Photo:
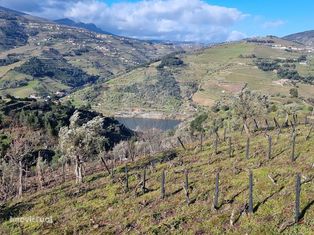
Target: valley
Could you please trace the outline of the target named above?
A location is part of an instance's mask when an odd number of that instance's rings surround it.
[[[66,100],[70,100],[76,105],[90,104],[94,109],[107,115],[128,116],[135,116],[142,117],[150,114],[155,117],[154,113],[158,113],[160,118],[168,117],[182,119],[191,117],[199,107],[213,107],[220,98],[231,96],[240,91],[246,83],[250,89],[269,95],[274,103],[283,103],[289,95],[290,89],[297,86],[300,95],[307,104],[314,98],[313,88],[313,78],[309,83],[297,82],[279,76],[276,69],[265,71],[257,66],[258,59],[268,61],[284,61],[278,63],[285,66],[291,66],[303,76],[313,76],[314,63],[312,50],[305,46],[271,36],[272,43],[263,43],[243,41],[218,45],[188,53],[181,53],[171,56],[182,60],[182,65],[169,65],[162,69],[158,68],[160,61],[134,70],[128,73],[116,77],[108,82],[99,85],[87,87],[70,95]],[[164,87],[158,85],[164,78],[174,83],[164,85]],[[298,58],[303,55],[307,56],[305,62],[298,62]],[[291,61],[287,65],[284,60]],[[156,91],[158,95],[151,96]],[[90,93],[95,96],[90,97]],[[152,91],[148,90],[151,86]]]
[[[242,21],[251,20],[266,32],[289,23],[280,20],[266,22],[232,8],[208,5],[206,1],[150,1],[106,4],[100,1],[57,1],[40,2],[40,10],[72,7],[55,19],[46,19],[0,7],[0,234],[209,234],[313,234],[314,228],[314,62],[313,31],[300,32],[286,36],[246,36],[243,32],[230,30]],[[82,4],[87,13],[93,11],[95,15],[86,14],[81,18],[73,17]],[[145,9],[154,20],[141,21],[146,18]],[[195,12],[184,9],[183,4],[188,4]],[[123,30],[130,37],[115,35]],[[182,39],[178,41],[168,41],[167,37]],[[207,21],[215,24],[207,29]],[[201,40],[207,33],[209,40]],[[112,20],[117,12],[122,15]],[[105,16],[108,22],[98,20]],[[108,13],[113,7],[116,11]]]

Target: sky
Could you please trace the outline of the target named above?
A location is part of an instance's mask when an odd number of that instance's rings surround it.
[[[104,30],[114,34],[143,39],[148,39],[178,41],[217,42],[238,40],[247,37],[271,35],[282,36],[298,32],[314,29],[314,0],[308,0],[192,0],[133,0],[129,1],[123,0],[0,0],[0,5],[30,14],[50,19],[68,18],[86,23],[93,23]]]

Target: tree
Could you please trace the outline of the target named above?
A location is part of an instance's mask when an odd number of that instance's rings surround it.
[[[253,92],[248,89],[247,88],[247,84],[246,84],[238,95],[233,98],[233,102],[232,106],[234,113],[236,117],[241,119],[243,124],[243,126],[247,134],[249,135],[249,122],[253,120],[256,117],[264,116],[267,112],[268,106],[269,108],[268,96],[259,94],[260,93]]]
[[[203,133],[205,131],[204,126],[203,127],[205,121],[207,120],[208,116],[206,113],[202,113],[204,114],[201,114],[194,119],[190,124],[190,127],[193,135],[194,132],[198,132]]]
[[[36,169],[38,185],[38,189],[42,189],[42,188],[44,185],[45,179],[45,175],[44,173],[47,163],[44,159],[42,155],[42,150],[46,150],[51,148],[56,145],[56,141],[55,139],[51,133],[50,133],[43,135],[43,134],[39,136],[38,143],[38,154],[36,164]]]
[[[3,158],[1,158],[0,161],[0,201],[5,201],[9,196],[14,194],[15,190],[14,187],[12,187],[14,184],[14,174],[16,171],[16,167],[12,162],[8,161],[7,161]]]
[[[104,118],[98,116],[86,123],[80,126],[78,122],[80,114],[77,110],[70,119],[70,126],[61,128],[59,134],[59,147],[62,153],[67,157],[75,161],[75,167],[76,183],[81,184],[83,181],[83,165],[86,160],[93,157],[95,155],[101,155],[106,149],[106,145],[108,141],[105,135],[105,131],[103,127]]]
[[[289,94],[292,96],[290,97],[297,98],[298,96],[298,89],[296,88],[291,88],[289,92]]]
[[[10,129],[10,136],[11,140],[10,146],[5,156],[18,168],[18,194],[21,198],[23,191],[24,177],[26,170],[25,168],[27,160],[27,156],[29,156],[34,149],[39,144],[40,140],[40,132],[29,129],[31,128],[16,126]]]

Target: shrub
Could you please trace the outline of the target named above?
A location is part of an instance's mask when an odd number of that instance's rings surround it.
[[[157,67],[157,69],[161,69],[167,66],[167,67],[171,67],[182,66],[184,63],[180,58],[174,55],[170,55],[166,56],[162,59],[160,64]]]
[[[202,132],[204,130],[203,125],[203,123],[207,120],[208,116],[207,114],[203,113],[198,116],[191,122],[190,127],[192,132],[199,131],[197,132]]]
[[[292,96],[290,97],[297,98],[298,96],[298,89],[296,88],[291,88],[289,92],[289,94]]]

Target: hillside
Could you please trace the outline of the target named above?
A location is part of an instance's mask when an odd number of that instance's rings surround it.
[[[313,89],[314,62],[313,53],[300,44],[274,37],[250,39],[232,43],[226,43],[209,47],[195,52],[177,54],[164,57],[161,61],[130,71],[107,82],[86,88],[75,93],[67,98],[77,105],[91,103],[94,109],[105,114],[125,116],[142,116],[148,113],[153,117],[167,117],[183,119],[193,114],[198,107],[212,107],[219,98],[232,95],[240,91],[247,82],[249,88],[271,96],[273,101],[279,103],[286,102],[290,89],[297,86],[300,96],[307,103],[314,98]],[[266,67],[270,64],[274,67]]]
[[[141,65],[157,59],[167,54],[175,51],[182,50],[182,46],[170,44],[155,43],[95,32],[80,28],[60,24],[14,11],[4,8],[0,8],[0,89],[0,94],[9,94],[20,97],[37,96],[45,96],[54,94],[58,92],[68,93],[85,85],[99,81],[105,81],[118,74],[125,72]],[[45,68],[49,67],[45,73],[38,72],[38,64]],[[66,79],[75,79],[75,83],[63,80],[62,77]],[[34,67],[32,66],[35,60]]]
[[[19,126],[29,127],[34,133],[37,131],[42,131],[45,135],[47,139],[51,138],[55,141],[57,140],[60,129],[69,125],[75,119],[76,124],[80,126],[95,119],[103,119],[103,125],[104,131],[101,133],[108,138],[106,145],[108,149],[112,148],[114,144],[132,137],[135,133],[124,126],[113,118],[105,117],[101,114],[87,109],[77,109],[71,105],[67,104],[62,104],[49,101],[36,101],[38,100],[28,98],[20,99],[13,97],[8,97],[4,98],[0,97],[0,125],[1,129],[0,136],[0,143],[1,155],[4,151],[3,147],[5,146],[2,137],[6,136],[6,139],[10,139],[10,135],[15,127],[21,127]]]
[[[207,136],[202,151],[197,142],[186,144],[187,151],[177,147],[172,154],[160,154],[117,165],[110,177],[106,171],[91,174],[81,186],[75,186],[73,180],[41,191],[26,194],[22,199],[11,200],[0,207],[0,233],[5,234],[15,233],[36,234],[84,233],[93,234],[126,234],[130,233],[159,234],[277,234],[312,234],[314,218],[313,163],[314,139],[313,134],[307,138],[309,126],[299,124],[296,128],[296,160],[291,162],[291,128],[282,129],[280,134],[277,129],[266,132],[273,137],[272,151],[269,160],[267,156],[268,142],[264,130],[255,132],[250,138],[249,159],[246,159],[246,138],[238,131],[230,133],[232,146],[231,157],[228,141],[219,140],[216,153],[214,136]],[[294,223],[295,189],[296,172],[301,174],[301,194],[299,223]],[[17,223],[10,221],[10,217],[48,217],[50,223]],[[249,213],[249,170],[253,173],[253,213]],[[215,189],[215,179],[217,172],[220,172],[218,183],[219,192],[216,208],[213,208]],[[161,199],[161,174],[165,170],[165,197]],[[183,187],[185,183],[185,170],[188,170],[188,205],[185,191]],[[128,191],[126,191],[125,164],[128,168]],[[142,181],[144,167],[146,170],[146,178],[144,187]]]
[[[313,47],[314,45],[314,30],[309,30],[311,31],[307,31],[293,34],[283,37],[283,39],[292,41],[296,42],[301,43],[310,47]]]
[[[70,0],[47,0],[37,1],[5,0],[0,2],[6,6],[50,18],[71,17],[52,21],[0,6],[0,235],[15,234],[28,235],[143,234],[162,235],[175,234],[208,235],[220,234],[241,235],[314,234],[314,30],[281,37],[270,35],[304,27],[308,24],[309,4],[298,4],[301,10],[273,1],[266,9],[262,3],[246,4],[238,2],[213,4],[209,1],[138,0],[134,1]],[[269,36],[245,37],[261,33]]]

